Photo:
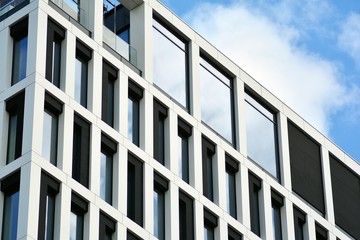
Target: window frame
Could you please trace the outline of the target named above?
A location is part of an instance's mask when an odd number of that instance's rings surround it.
[[[118,222],[104,212],[100,210],[99,219],[99,239],[106,239],[107,234],[111,234],[113,236],[116,231],[116,222]]]
[[[235,228],[229,225],[228,226],[228,240],[242,240],[242,234],[241,234],[236,230],[235,229]]]
[[[160,163],[165,166],[166,150],[166,133],[167,135],[165,123],[168,116],[168,108],[163,104],[161,102],[154,98],[153,103],[153,151],[154,159],[158,161]]]
[[[91,60],[92,56],[92,50],[88,47],[81,41],[78,38],[76,41],[76,50],[75,61],[78,60],[81,64],[80,83],[80,100],[79,105],[80,103],[83,107],[87,108],[88,98],[88,87],[89,67],[89,61]],[[74,98],[77,102],[76,95],[76,85],[74,88]],[[76,66],[75,69],[75,81],[74,81],[76,84]],[[83,66],[86,66],[84,71]]]
[[[189,184],[190,180],[190,156],[189,141],[192,134],[192,127],[186,122],[182,118],[178,117],[178,135],[181,146],[181,154],[180,152],[178,153],[179,157],[179,163],[177,164],[181,165],[181,169],[180,168],[178,172],[179,177],[187,183]],[[183,147],[186,146],[185,148]],[[185,170],[185,175],[184,173]]]
[[[143,92],[144,90],[137,84],[134,81],[130,80],[128,82],[128,101],[131,101],[133,106],[131,110],[129,108],[128,111],[128,115],[130,110],[131,112],[132,110],[132,124],[131,122],[132,130],[132,139],[129,140],[135,144],[135,145],[139,147],[140,145],[140,134],[141,130],[140,125],[140,102],[143,97]],[[130,139],[129,134],[129,130],[128,132],[128,136]],[[128,127],[129,129],[129,124]]]
[[[118,69],[110,63],[104,60],[103,59],[102,70],[102,106],[101,119],[106,123],[113,128],[114,128],[115,118],[115,111],[114,113],[115,107],[115,83],[118,79]],[[110,91],[111,93],[108,92]]]
[[[295,239],[296,240],[304,240],[304,229],[306,222],[306,214],[296,206],[293,206],[294,227]]]
[[[194,206],[193,199],[187,194],[181,190],[179,190],[179,240],[194,240]]]
[[[275,209],[279,211],[279,220],[278,224],[280,225],[276,225],[274,221],[274,215],[273,217],[273,230],[274,240],[282,240],[283,236],[282,231],[282,223],[283,221],[281,217],[281,208],[283,207],[284,203],[284,197],[278,193],[278,192],[273,189],[271,189],[271,197],[272,211],[275,211]],[[272,213],[274,214],[274,212]],[[281,235],[278,235],[279,234]]]
[[[327,240],[328,238],[328,232],[324,227],[319,224],[320,223],[315,222],[315,226],[316,240]]]
[[[214,197],[215,193],[214,188],[214,165],[213,163],[216,152],[216,145],[209,139],[206,136],[202,135],[202,167],[203,189],[203,195],[209,199],[209,200],[214,201]]]
[[[77,216],[78,217],[76,218],[81,217],[82,224],[81,227],[82,227],[81,231],[78,231],[78,224],[76,224],[76,240],[79,240],[83,239],[84,235],[85,225],[85,218],[84,220],[85,215],[88,211],[88,201],[87,201],[82,197],[81,196],[74,192],[72,192],[71,199],[71,212]],[[70,228],[70,235],[71,233],[71,226]]]
[[[238,173],[239,169],[239,163],[233,158],[230,155],[226,154],[225,155],[225,167],[226,175],[232,175],[233,179],[233,189],[230,189],[230,184],[226,186],[230,198],[230,193],[233,192],[233,200],[231,201],[232,198],[228,199],[227,203],[230,205],[227,205],[227,211],[229,215],[236,219],[237,219],[237,196],[236,191],[237,187],[236,180],[236,174]],[[231,207],[233,204],[233,212],[231,209],[232,207]],[[230,202],[234,201],[233,202],[233,203]]]
[[[260,214],[260,204],[259,197],[260,199],[259,193],[261,190],[262,186],[262,182],[260,178],[259,178],[254,174],[250,172],[248,173],[249,181],[249,197],[250,213],[251,231],[258,236],[261,237],[261,233]]]
[[[213,239],[208,239],[204,237],[207,240],[215,240],[215,230],[218,225],[218,217],[213,213],[211,211],[204,207],[204,233],[207,229],[207,231],[212,231],[213,237]]]
[[[143,204],[145,203],[143,198],[144,194],[143,192],[144,188],[143,178],[144,180],[143,173],[143,165],[144,163],[132,154],[128,152],[128,165],[127,198],[127,217],[142,227],[143,226],[144,216],[143,210],[144,208]],[[133,182],[134,186],[130,189],[129,183]],[[129,175],[133,173],[134,176]],[[130,169],[131,166],[134,169]],[[132,190],[134,192],[129,192]],[[134,204],[130,206],[129,204]],[[133,179],[130,179],[131,176]]]
[[[165,240],[166,232],[166,212],[165,214],[166,208],[166,200],[165,195],[169,187],[168,184],[169,186],[168,180],[159,174],[155,172],[154,173],[154,199],[155,197],[155,191],[158,195],[158,197],[163,198],[159,201],[162,201],[162,206],[157,206],[163,208],[158,210],[158,215],[157,213],[158,219],[158,223],[156,223],[155,214],[156,209],[155,202],[155,198],[154,201],[154,236],[155,236],[160,240]],[[159,236],[156,236],[156,226],[158,226],[158,232]],[[160,214],[162,211],[162,216],[159,216],[159,212]],[[162,227],[163,229],[160,228]]]

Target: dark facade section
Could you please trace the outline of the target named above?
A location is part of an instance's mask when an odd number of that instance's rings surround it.
[[[325,215],[324,195],[323,191],[322,172],[321,159],[320,144],[318,143],[307,135],[294,124],[288,120],[288,132],[289,142],[290,160],[291,168],[292,190],[299,195],[324,215]]]
[[[336,225],[337,225],[343,229],[356,239],[360,239],[360,219],[359,221],[360,213],[360,176],[352,171],[338,160],[334,156],[330,155],[330,166],[332,186],[335,221]]]

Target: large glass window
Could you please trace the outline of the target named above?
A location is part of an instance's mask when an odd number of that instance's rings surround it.
[[[26,77],[27,52],[28,40],[28,18],[26,18],[18,23],[14,26],[11,27],[10,33],[13,38],[14,42],[13,47],[13,51],[12,72],[12,86]]]
[[[178,168],[179,166],[178,173],[179,177],[181,177],[185,182],[189,183],[189,139],[192,133],[192,128],[183,120],[179,118],[178,119]]]
[[[236,195],[236,174],[238,171],[238,164],[234,159],[227,155],[225,156],[226,162],[226,183],[227,203],[227,211],[230,215],[236,219],[237,217]]]
[[[281,212],[281,208],[283,205],[283,197],[279,194],[273,190],[271,191],[272,203],[272,209],[273,229],[273,239],[276,240],[281,240],[282,238],[282,229]]]
[[[193,240],[194,238],[194,228],[193,199],[189,197],[185,192],[179,191],[179,240]]]
[[[261,236],[260,227],[260,218],[259,197],[259,192],[261,189],[261,180],[257,177],[251,173],[249,171],[249,196],[250,210],[251,230],[255,234],[260,237]]]
[[[213,158],[215,154],[215,144],[203,136],[202,139],[202,163],[203,183],[203,195],[212,201],[213,201],[214,196],[213,181]]]
[[[167,110],[168,110],[163,104],[158,101],[154,99],[153,114],[154,118],[153,125],[153,137],[154,143],[153,141],[154,153],[154,158],[163,165],[165,165],[165,121],[167,117]]]
[[[277,140],[277,131],[276,114],[256,101],[253,97],[246,93],[245,97],[246,103],[246,116],[247,138],[247,145],[248,157],[257,163],[268,172],[277,178],[280,178],[279,171],[278,161]]]
[[[158,238],[160,240],[165,240],[165,229],[166,225],[165,210],[165,194],[168,189],[168,181],[157,173],[154,173],[154,236]]]
[[[91,58],[92,53],[91,50],[82,43],[79,41],[77,41],[76,46],[75,72],[75,80],[74,97],[76,101],[86,108],[87,106],[87,95],[88,75],[88,62]]]
[[[18,214],[19,202],[19,197],[20,175],[19,171],[6,178],[1,182],[1,190],[4,194],[3,222],[2,231],[2,238],[0,239],[7,240],[13,240],[17,239]]]
[[[24,99],[25,95],[23,91],[10,99],[6,101],[6,109],[9,114],[8,140],[7,145],[7,165],[13,161],[21,156],[22,148],[23,121],[24,109]]]
[[[135,145],[139,146],[140,144],[140,102],[143,96],[143,89],[132,81],[129,81],[128,98],[128,137]]]
[[[211,212],[209,210],[205,209],[204,210],[204,240],[214,240],[215,238],[215,228],[217,227],[218,221],[217,217]]]
[[[84,235],[84,216],[88,210],[88,203],[81,197],[73,192],[72,195],[71,207],[70,220],[70,240],[82,240]]]
[[[175,35],[154,19],[153,22],[153,62],[154,70],[153,74],[154,83],[157,85],[183,106],[188,108],[188,84],[187,59],[188,51],[186,42]]]
[[[233,105],[233,83],[232,79],[221,72],[206,60],[202,57],[200,60],[200,70],[201,92],[201,117],[202,121],[212,128],[228,141],[234,145],[235,145],[235,141],[233,113],[234,110]]]
[[[102,91],[102,120],[112,127],[114,126],[114,111],[115,91],[115,81],[117,80],[118,76],[118,70],[109,63],[105,62],[103,62],[103,70]]]
[[[127,185],[128,183],[127,190],[127,216],[132,220],[138,224],[138,225],[143,226],[143,163],[131,154],[128,154],[128,180]]]

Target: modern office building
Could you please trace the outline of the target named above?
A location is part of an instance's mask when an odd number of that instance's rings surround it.
[[[96,0],[0,0],[0,223],[1,239],[154,239],[167,240],[310,239],[360,239],[360,165],[231,61],[158,1],[152,0]]]

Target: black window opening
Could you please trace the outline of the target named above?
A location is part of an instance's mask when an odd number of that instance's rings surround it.
[[[61,62],[62,42],[65,38],[65,30],[61,26],[50,19],[48,19],[47,42],[46,51],[46,71],[45,75],[46,79],[53,83],[56,87],[60,88],[61,72]]]
[[[328,231],[326,229],[316,222],[315,224],[316,240],[327,240],[328,238]]]
[[[213,202],[214,198],[213,179],[213,159],[215,155],[215,144],[209,140],[209,139],[204,136],[202,138],[202,163],[203,183],[203,195]]]
[[[330,165],[331,181],[332,189],[334,212],[335,220],[335,224],[341,228],[345,231],[350,235],[356,239],[360,239],[360,229],[359,225],[360,207],[360,176],[355,172],[348,167],[333,155],[331,153],[329,157]]]
[[[271,195],[272,211],[273,231],[273,239],[276,240],[282,240],[282,226],[281,213],[281,209],[283,205],[283,196],[282,196],[277,192],[275,190],[271,190]]]
[[[178,173],[179,177],[187,183],[189,183],[189,138],[191,137],[192,133],[192,128],[190,125],[180,118],[178,118]]]
[[[153,114],[154,118],[153,123],[153,133],[154,159],[161,163],[163,165],[165,165],[165,146],[166,148],[165,139],[165,123],[167,116],[167,111],[168,111],[167,107],[155,99],[154,98]]]
[[[194,240],[194,216],[193,203],[193,199],[185,193],[181,191],[179,191],[179,240]]]
[[[249,172],[249,197],[250,209],[250,213],[251,231],[260,237],[261,235],[260,218],[259,197],[259,193],[261,189],[262,185],[261,184],[261,180],[256,176]]]
[[[90,123],[89,123],[81,117],[75,113],[74,117],[73,134],[73,152],[72,173],[72,177],[81,184],[87,188],[89,184],[89,161],[90,139]]]
[[[228,226],[228,240],[241,240],[242,238],[242,236],[239,232],[229,225]]]
[[[166,219],[165,208],[166,207],[165,200],[165,196],[166,192],[168,189],[168,180],[167,180],[163,177],[155,172],[154,175],[154,229],[154,236],[158,238],[160,240],[165,240],[166,223]]]
[[[237,190],[236,181],[236,174],[239,170],[239,166],[238,162],[233,159],[233,158],[226,154],[225,157],[226,180],[227,211],[233,218],[237,219],[237,207],[236,188]]]
[[[143,97],[143,89],[135,83],[133,81],[129,81],[128,92],[128,137],[135,145],[139,147],[140,145],[140,102]]]
[[[0,238],[6,240],[9,239],[16,239],[17,237],[18,218],[19,202],[20,175],[20,171],[16,171],[18,172],[13,173],[5,178],[6,179],[1,180],[1,191],[4,193],[3,212],[2,237]]]
[[[153,23],[153,65],[154,83],[181,105],[185,108],[189,109],[189,96],[188,65],[188,45],[186,40],[176,34],[165,26],[158,17],[154,16]]]
[[[130,11],[120,3],[112,1],[104,0],[104,11],[103,13],[104,25],[124,41],[129,44],[130,42]]]
[[[41,177],[40,195],[39,214],[38,237],[39,240],[50,239],[54,239],[54,233],[55,225],[54,227],[55,217],[56,196],[58,193],[60,188],[60,184],[46,173],[42,172]]]
[[[87,104],[88,100],[87,101],[88,87],[88,62],[91,60],[92,56],[92,51],[84,44],[79,40],[77,40],[76,43],[76,48],[75,71],[75,79],[74,96],[75,100],[83,106],[83,107],[87,108]]]
[[[259,165],[265,170],[280,181],[280,172],[278,148],[277,120],[277,116],[275,111],[264,105],[259,101],[257,97],[253,96],[247,92],[245,93],[246,111],[246,122],[247,144],[247,149],[248,157]]]
[[[218,219],[216,215],[214,214],[209,210],[205,208],[204,209],[204,240],[214,240],[215,238],[215,230],[218,224]]]
[[[103,61],[102,90],[102,120],[108,124],[109,126],[114,127],[114,120],[115,88],[115,81],[117,80],[118,76],[118,71],[114,66],[107,62]]]
[[[128,154],[128,175],[127,198],[127,216],[136,223],[141,226],[143,226],[143,163],[134,156],[132,154]]]
[[[84,237],[85,214],[87,213],[88,209],[88,202],[76,193],[72,192],[71,201],[70,225],[70,240],[82,240]]]
[[[101,211],[100,213],[99,226],[99,240],[111,240],[113,236],[116,231],[116,221],[110,217],[110,216],[105,213]]]
[[[100,197],[104,200],[111,205],[112,204],[113,194],[113,159],[114,155],[117,151],[117,143],[106,135],[102,134],[101,137],[101,147],[100,170]]]
[[[127,240],[142,240],[142,239],[132,232],[128,230],[127,233]]]
[[[56,166],[57,164],[58,142],[59,117],[62,112],[63,108],[63,104],[57,99],[49,93],[45,93],[44,109],[43,122],[43,129],[42,152],[42,157],[51,163]]]
[[[288,130],[289,144],[290,160],[291,174],[292,190],[309,203],[321,213],[325,216],[325,208],[323,187],[321,151],[320,144],[314,140],[293,123],[288,120]]]
[[[306,221],[306,217],[305,213],[296,207],[294,206],[293,210],[294,218],[294,226],[295,236],[295,240],[304,240],[304,229]]]
[[[11,85],[18,83],[26,77],[27,58],[28,42],[28,16],[10,28],[10,34],[13,39],[13,49],[12,70],[12,80]]]
[[[7,158],[6,163],[8,164],[20,157],[22,153],[23,128],[24,110],[24,104],[25,92],[23,91],[14,96],[7,100],[6,101],[6,110],[9,115],[8,133],[7,150]]]

